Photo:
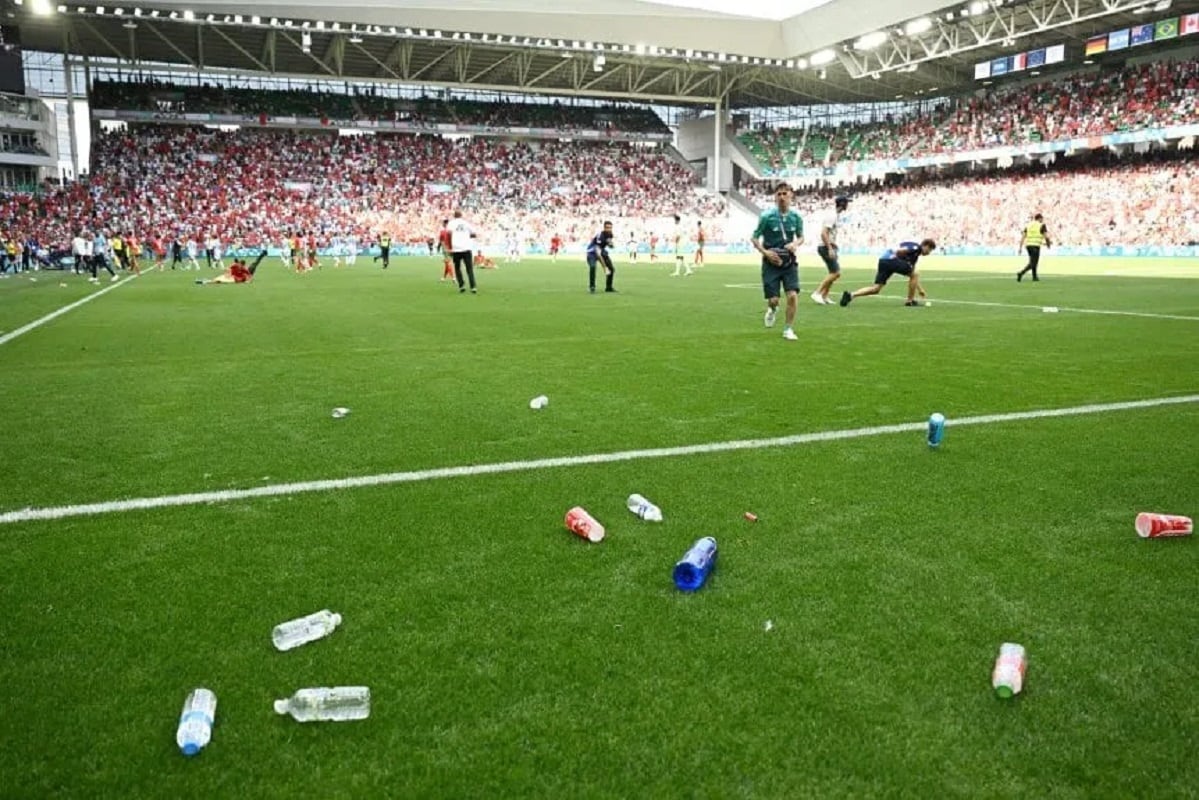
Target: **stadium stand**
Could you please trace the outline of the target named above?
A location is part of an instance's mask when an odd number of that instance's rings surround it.
[[[441,100],[427,97],[414,100],[382,96],[368,91],[355,94],[315,91],[310,89],[272,90],[221,87],[210,85],[183,85],[152,81],[131,82],[95,81],[91,94],[91,104],[96,108],[179,113],[222,113],[246,116],[301,116],[339,120],[414,120],[432,125],[453,123],[501,128],[543,128],[566,132],[581,130],[612,130],[624,132],[670,133],[664,123],[650,109],[607,105],[596,106],[494,101]]]
[[[1048,167],[1040,164],[951,177],[930,173],[915,174],[896,186],[877,182],[809,191],[799,189],[796,206],[806,221],[820,220],[836,194],[849,191],[854,197],[840,240],[847,246],[883,248],[902,238],[931,236],[945,247],[966,246],[1016,247],[1021,227],[1038,211],[1045,213],[1056,244],[1086,247],[1110,245],[1184,245],[1199,242],[1199,164],[1191,152],[1174,149],[1121,158],[1107,150],[1058,159]],[[771,181],[743,185],[740,190],[765,207],[770,204]],[[809,229],[809,244],[819,233]]]
[[[517,141],[480,137],[456,140],[430,135],[339,136],[334,133],[245,129],[229,132],[175,125],[142,125],[101,135],[93,141],[90,181],[39,196],[15,195],[0,200],[0,227],[39,231],[42,240],[65,243],[79,227],[132,229],[142,236],[179,236],[199,238],[214,232],[227,241],[241,239],[248,245],[277,243],[291,231],[312,232],[321,240],[336,235],[357,235],[364,244],[385,230],[399,242],[424,243],[454,208],[463,208],[484,231],[521,230],[540,240],[560,232],[569,242],[587,239],[602,219],[616,220],[622,234],[662,225],[673,213],[712,220],[712,239],[719,237],[725,202],[697,187],[695,175],[659,150],[638,145],[598,142]]]
[[[1004,145],[1012,145],[1195,122],[1199,121],[1199,60],[1167,61],[1129,67],[1119,71],[1091,71],[1035,84],[1017,84],[957,100],[943,109],[865,124],[848,124],[832,128],[814,126],[805,133],[800,129],[755,130],[742,133],[739,138],[768,174],[777,174],[780,168],[823,166],[841,161],[933,155]],[[801,154],[796,152],[806,138]]]

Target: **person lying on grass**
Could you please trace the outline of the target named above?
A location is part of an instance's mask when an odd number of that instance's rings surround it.
[[[260,263],[266,255],[265,249],[248,268],[242,258],[235,259],[230,268],[221,275],[211,280],[196,280],[195,283],[199,285],[229,283],[247,283],[252,280]]]

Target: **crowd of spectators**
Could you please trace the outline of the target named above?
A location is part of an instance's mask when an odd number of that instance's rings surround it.
[[[310,87],[282,90],[231,87],[210,84],[188,85],[148,80],[131,82],[95,81],[91,93],[91,103],[95,108],[162,112],[175,114],[194,113],[229,114],[243,116],[290,116],[349,121],[371,120],[412,122],[432,126],[443,124],[479,125],[500,128],[543,128],[566,132],[589,130],[666,134],[670,131],[652,110],[642,107],[607,105],[599,106],[497,101],[490,102],[423,97],[415,99],[391,97],[375,92],[373,87],[349,87],[349,93],[314,90]]]
[[[1105,149],[1058,160],[1048,166],[1040,164],[982,173],[972,172],[949,178],[932,170],[897,181],[878,181],[847,187],[830,187],[816,191],[797,190],[797,207],[805,220],[818,221],[831,209],[833,196],[844,193],[854,198],[839,239],[847,246],[883,249],[901,239],[930,237],[946,247],[1016,247],[1020,231],[1034,213],[1043,212],[1057,245],[1084,247],[1112,245],[1182,245],[1199,243],[1199,158],[1191,151],[1173,149],[1120,157]],[[742,185],[741,190],[765,208],[771,203],[771,181]],[[814,242],[819,233],[813,229],[808,236]]]
[[[180,236],[199,240],[211,234],[248,245],[277,244],[290,233],[314,234],[319,240],[353,236],[365,244],[385,232],[398,242],[423,242],[437,234],[441,220],[459,208],[495,242],[518,235],[546,243],[555,232],[570,242],[586,240],[602,220],[613,219],[622,237],[633,231],[667,230],[666,220],[675,214],[708,221],[711,240],[720,236],[725,200],[700,188],[693,172],[654,147],[604,142],[515,141],[481,137],[454,139],[430,135],[339,136],[333,133],[244,129],[228,132],[187,126],[143,125],[98,135],[92,145],[92,167],[88,182],[38,196],[16,195],[0,199],[0,229],[35,230],[44,241],[67,242],[80,227],[130,231],[143,238]]]
[[[1199,59],[1132,65],[1117,71],[1088,71],[1034,84],[1018,83],[969,95],[928,111],[914,110],[908,114],[868,123],[847,123],[833,127],[812,126],[806,130],[789,128],[752,130],[739,137],[769,175],[794,167],[819,167],[846,161],[915,157],[1072,138],[1171,125],[1199,122]]]

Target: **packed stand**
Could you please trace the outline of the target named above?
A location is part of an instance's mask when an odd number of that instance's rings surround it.
[[[291,233],[312,234],[323,242],[335,236],[355,236],[364,246],[386,231],[397,242],[421,243],[437,233],[442,219],[459,207],[490,236],[516,229],[544,243],[556,232],[570,242],[586,240],[600,221],[610,218],[625,230],[658,227],[671,214],[716,221],[725,215],[724,201],[698,187],[694,174],[656,149],[611,143],[517,142],[480,138],[454,140],[422,135],[337,136],[330,134],[250,129],[229,132],[169,125],[147,125],[100,135],[92,144],[93,164],[89,181],[39,198],[15,196],[0,200],[0,229],[37,230],[44,239],[67,243],[80,227],[133,230],[140,236],[203,238],[214,233],[227,242],[241,240],[246,246],[276,245]]]
[[[931,237],[945,247],[1016,247],[1020,232],[1035,211],[1044,213],[1056,245],[1079,247],[1114,245],[1199,245],[1199,159],[1190,151],[1173,150],[1120,158],[1104,150],[1056,160],[1050,167],[1039,165],[948,178],[933,172],[908,176],[901,184],[876,182],[816,191],[797,189],[797,208],[806,220],[818,220],[829,210],[834,195],[846,193],[854,197],[840,238],[844,246],[883,249],[901,239]],[[740,188],[765,208],[772,202],[770,182],[757,182]],[[818,234],[811,232],[809,244]]]
[[[739,138],[769,176],[789,168],[821,167],[842,162],[937,155],[1000,146],[1011,146],[1157,127],[1199,122],[1199,59],[1179,62],[1161,62],[1129,67],[1120,71],[1087,72],[1031,85],[1015,85],[956,100],[948,105],[866,124],[848,123],[833,127],[759,129],[742,133]]]
[[[1099,135],[1113,132],[1199,122],[1199,60],[1176,62],[1159,62],[1130,67],[1118,72],[1090,72],[1048,82],[1002,89],[961,101],[940,128],[937,137],[916,150],[915,156]]]
[[[563,131],[596,130],[664,134],[670,131],[652,110],[637,107],[568,105],[557,103],[484,102],[480,101],[394,98],[379,95],[367,87],[351,94],[318,91],[312,88],[284,90],[226,87],[211,85],[179,85],[150,80],[138,82],[95,81],[90,102],[96,108],[184,113],[219,113],[246,116],[292,116],[338,120],[364,120],[409,121],[431,125],[456,123],[497,127],[524,127],[547,128]]]

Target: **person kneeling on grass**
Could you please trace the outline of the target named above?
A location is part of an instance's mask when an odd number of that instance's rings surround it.
[[[879,293],[892,275],[900,274],[908,277],[908,286],[906,306],[919,306],[915,299],[916,293],[925,298],[926,293],[920,283],[916,266],[920,256],[930,254],[936,247],[935,241],[927,238],[918,243],[906,240],[893,250],[887,250],[878,261],[876,276],[872,285],[852,292],[843,292],[840,301],[842,307],[846,306],[855,298]]]
[[[258,267],[267,254],[267,251],[263,250],[252,264],[247,267],[243,259],[235,259],[231,267],[221,275],[211,280],[195,280],[197,285],[231,283],[246,283],[252,280]]]
[[[495,261],[485,256],[481,250],[476,252],[473,261],[473,265],[478,268],[485,269],[497,269],[498,267]]]

